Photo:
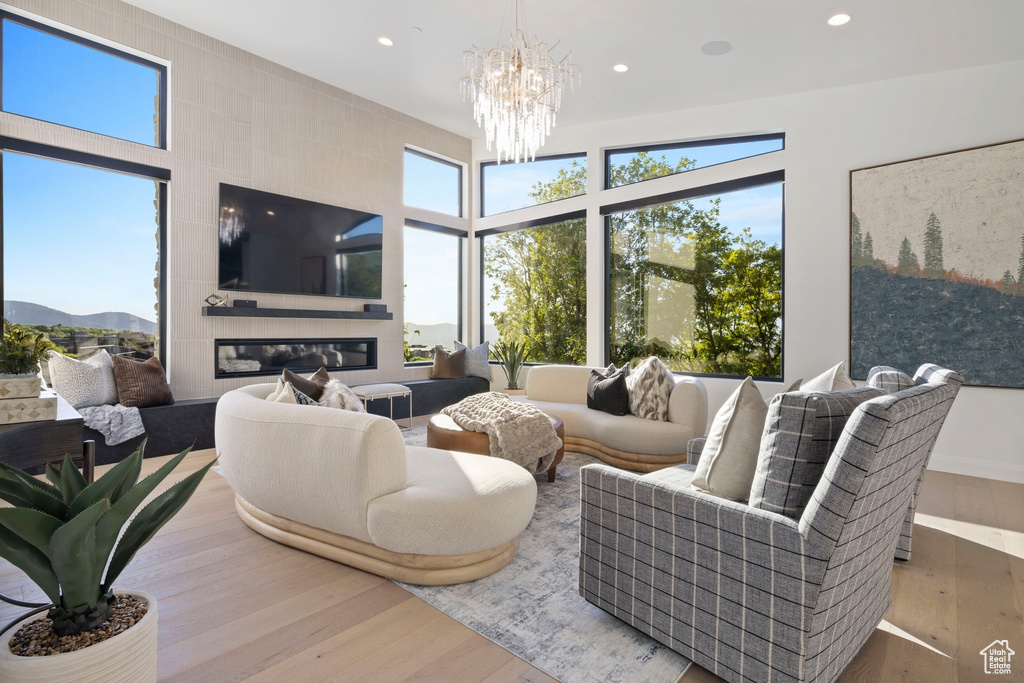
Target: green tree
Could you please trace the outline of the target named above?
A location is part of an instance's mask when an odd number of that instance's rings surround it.
[[[864,265],[863,241],[861,233],[859,220],[855,213],[851,213],[851,265],[856,266]]]
[[[702,210],[683,202],[618,213],[611,220],[611,356],[617,365],[650,355],[662,357],[673,369],[778,376],[781,353],[781,252],[778,246],[752,239],[748,231],[738,235],[720,224],[717,200]],[[586,222],[580,219],[487,237],[485,271],[492,283],[490,300],[503,302],[503,311],[490,314],[503,341],[524,341],[529,361],[586,362]],[[687,170],[694,165],[685,158],[674,165],[641,152],[625,165],[613,168],[612,185],[619,185]],[[574,162],[551,182],[534,186],[533,197],[540,202],[580,195],[585,191],[585,169]]]
[[[1021,242],[1021,252],[1019,258],[1019,268],[1017,280],[1018,286],[1016,290],[1015,295],[1019,297],[1024,297],[1024,287],[1020,286],[1020,283],[1024,282],[1024,235],[1022,235]]]
[[[898,274],[907,277],[917,277],[920,272],[920,267],[919,260],[916,253],[912,251],[911,245],[909,239],[905,237],[901,245],[898,257]]]
[[[927,220],[924,241],[924,262],[925,276],[929,278],[942,279],[944,275],[943,252],[943,241],[940,222],[932,212]]]
[[[876,267],[873,251],[873,241],[869,231],[865,235],[863,243],[862,260],[863,264],[872,267]]]
[[[1006,270],[1002,279],[999,290],[1002,294],[1009,295],[1013,294],[1014,284],[1014,279],[1010,271]]]

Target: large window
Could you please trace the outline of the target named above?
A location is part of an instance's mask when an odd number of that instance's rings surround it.
[[[408,221],[404,231],[404,270],[405,276],[404,301],[405,363],[432,361],[434,349],[439,346],[451,351],[455,339],[463,341],[461,326],[462,259],[463,231]]]
[[[532,162],[501,164],[490,162],[481,165],[481,193],[482,217],[585,194],[587,165],[585,153],[544,157]]]
[[[454,216],[462,216],[462,165],[439,158],[420,151],[406,148],[404,158],[404,205],[411,206]]]
[[[561,217],[550,223],[482,235],[483,281],[483,338],[487,341],[521,342],[525,345],[527,362],[586,364],[586,221],[582,214]]]
[[[0,12],[2,23],[2,109],[7,112],[157,147],[166,147],[166,68],[154,62],[6,12]]]
[[[164,238],[166,171],[25,142],[4,139],[2,159],[3,243],[3,292],[5,317],[12,322],[36,328],[72,353],[87,356],[102,348],[111,353],[145,357],[160,353],[162,273],[161,255]]]
[[[779,172],[681,192],[672,197],[655,197],[648,203],[602,207],[607,216],[609,255],[609,356],[617,366],[654,354],[675,371],[770,378],[781,378],[782,304],[783,176]]]
[[[784,149],[784,135],[780,133],[680,143],[640,146],[606,151],[606,172],[605,187],[611,188],[759,155]]]

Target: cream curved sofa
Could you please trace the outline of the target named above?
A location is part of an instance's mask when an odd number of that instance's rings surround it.
[[[630,415],[616,416],[587,407],[587,385],[591,370],[598,369],[584,366],[544,365],[531,367],[526,379],[526,396],[515,399],[531,403],[546,413],[561,418],[565,432],[564,445],[566,450],[590,454],[613,466],[640,472],[650,472],[687,462],[687,443],[690,439],[705,436],[707,424],[708,402],[706,389],[700,379],[679,375],[670,397],[668,422],[655,421]]]
[[[329,408],[264,401],[275,385],[259,384],[227,392],[218,400],[214,433],[221,471],[236,494],[236,509],[245,524],[276,541],[388,578],[424,585],[444,585],[469,581],[491,574],[509,563],[517,553],[519,536],[533,515],[537,492],[535,479],[517,464],[489,457],[422,447],[406,447],[397,424],[384,417]]]

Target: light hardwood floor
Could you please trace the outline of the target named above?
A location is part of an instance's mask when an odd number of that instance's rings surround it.
[[[552,681],[550,677],[386,580],[273,542],[248,529],[234,513],[232,492],[223,478],[211,472],[187,506],[139,553],[118,584],[145,589],[159,598],[159,669],[161,681],[511,681]],[[920,497],[912,561],[894,564],[893,609],[840,679],[842,683],[891,681],[964,682],[984,680],[980,650],[994,640],[1008,639],[1011,647],[1024,654],[1024,486],[929,471]],[[30,600],[42,596],[16,569],[0,559],[0,592]],[[174,482],[213,458],[212,450],[192,453],[171,478]],[[719,681],[714,675],[693,665],[679,683]],[[5,605],[0,611],[0,623],[6,623],[18,610]],[[1013,662],[1015,676],[1024,678],[1024,656]],[[145,472],[151,471],[167,458],[146,459]]]

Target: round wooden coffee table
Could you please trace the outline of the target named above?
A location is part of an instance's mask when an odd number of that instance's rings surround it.
[[[489,438],[486,433],[465,430],[460,427],[447,415],[439,414],[430,418],[427,428],[427,446],[435,448],[465,452],[484,455],[490,455]],[[556,468],[564,457],[564,446],[557,451],[547,472],[549,482],[555,482]],[[564,442],[564,427],[562,422],[558,417],[547,415],[548,419],[552,424],[559,439]]]

